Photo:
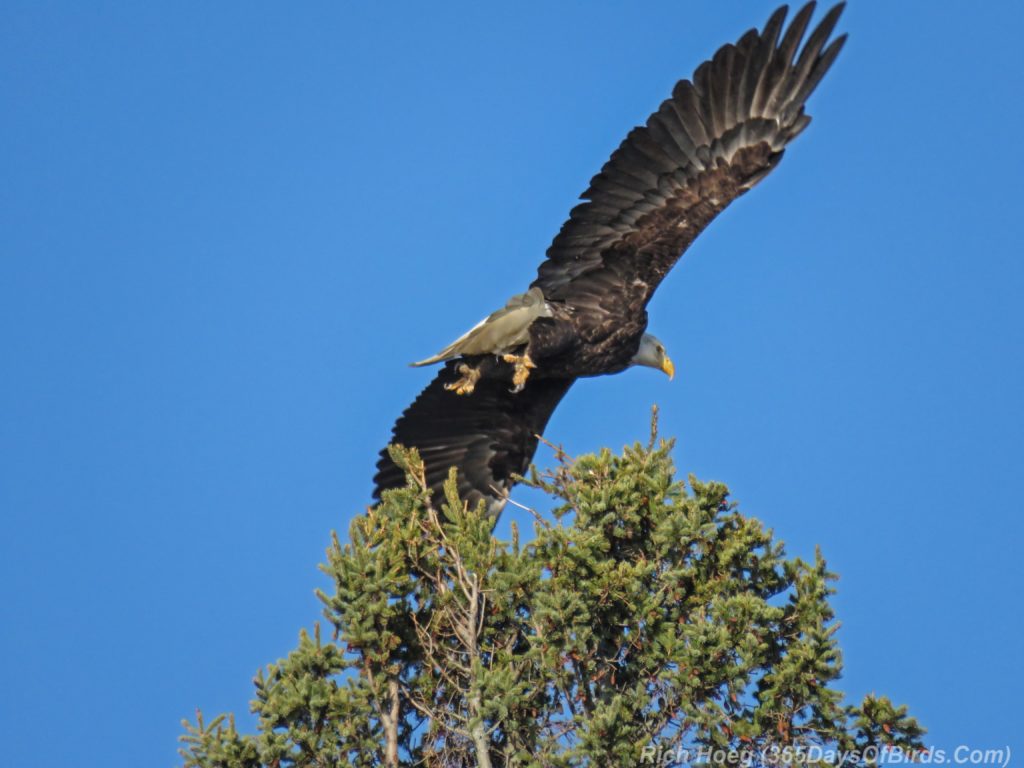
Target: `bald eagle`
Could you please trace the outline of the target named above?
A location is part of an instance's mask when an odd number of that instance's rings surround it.
[[[815,5],[810,1],[795,16],[783,34],[787,6],[776,9],[760,32],[753,28],[698,67],[690,80],[681,80],[644,126],[633,129],[589,186],[552,243],[529,288],[437,354],[412,365],[443,363],[441,371],[394,424],[392,443],[418,448],[429,486],[437,495],[451,467],[456,467],[459,495],[473,506],[483,500],[494,517],[502,510],[517,476],[526,471],[550,416],[577,378],[617,373],[633,365],[652,367],[672,376],[675,369],[661,342],[647,331],[647,306],[658,285],[697,236],[729,203],[756,185],[781,161],[786,145],[811,123],[803,106],[842,49],[845,34],[828,43],[844,4],[832,8],[800,47]],[[404,484],[404,475],[384,449],[377,465],[374,496]]]

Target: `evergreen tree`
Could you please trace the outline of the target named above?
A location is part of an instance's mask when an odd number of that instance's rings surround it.
[[[323,569],[333,583],[332,593],[320,593],[333,637],[301,632],[297,649],[256,676],[253,709],[260,719],[257,735],[240,735],[231,716],[186,723],[182,753],[186,767],[256,768],[260,766],[576,766],[679,765],[699,762],[861,765],[875,762],[883,745],[918,751],[922,728],[885,697],[868,696],[858,705],[847,705],[834,685],[842,671],[830,599],[833,578],[819,552],[812,563],[785,556],[782,545],[758,520],[740,514],[723,484],[676,480],[669,442],[656,440],[653,427],[650,444],[570,460],[560,453],[556,470],[528,480],[560,501],[550,519],[537,516],[533,541],[497,542],[484,509],[465,509],[450,480],[445,499],[429,499],[417,454],[394,449],[393,456],[408,471],[408,486],[386,493],[382,503],[353,521],[346,544],[334,537]]]

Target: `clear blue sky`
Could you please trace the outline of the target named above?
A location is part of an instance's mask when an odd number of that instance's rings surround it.
[[[766,19],[775,2],[526,3],[482,10],[468,3],[342,8],[341,4],[7,2],[0,11],[0,473],[3,693],[0,703],[6,766],[174,765],[180,717],[247,708],[256,669],[288,652],[321,610],[313,594],[331,528],[342,530],[368,500],[375,458],[396,416],[432,374],[405,365],[434,351],[527,284],[569,208],[621,138],[718,46]],[[766,521],[798,556],[811,557],[818,543],[841,578],[837,600],[850,696],[877,690],[911,706],[938,745],[1020,746],[1022,477],[1024,296],[1021,127],[1024,123],[1024,11],[1018,3],[854,2],[841,23],[851,41],[810,104],[815,120],[770,179],[721,215],[662,286],[651,307],[652,325],[678,363],[675,382],[647,369],[580,383],[557,411],[547,435],[575,453],[645,438],[650,404],[658,402],[682,472],[728,482],[743,510]]]

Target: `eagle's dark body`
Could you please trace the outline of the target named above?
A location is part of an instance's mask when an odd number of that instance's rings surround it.
[[[634,128],[592,182],[552,243],[530,288],[541,292],[545,313],[531,320],[525,342],[518,350],[536,364],[521,392],[510,389],[514,367],[497,354],[464,355],[462,364],[477,367],[480,378],[473,393],[461,395],[445,389],[459,378],[460,361],[452,359],[395,424],[392,442],[418,449],[425,463],[427,483],[438,491],[452,465],[458,468],[460,494],[472,504],[484,499],[496,513],[502,507],[516,476],[526,471],[552,411],[577,378],[620,372],[636,361],[648,325],[647,306],[659,284],[698,235],[731,202],[762,180],[781,160],[786,145],[810,124],[803,105],[837,56],[846,36],[827,42],[843,8],[833,7],[800,47],[815,5],[809,2],[782,33],[787,8],[775,11],[762,31],[750,30],[733,45],[726,45],[695,71],[692,80],[682,80],[643,127]],[[378,464],[375,495],[405,482],[385,450]]]
[[[642,311],[619,322],[610,322],[607,316],[579,309],[571,311],[554,302],[555,318],[540,318],[531,325],[528,352],[537,365],[537,377],[579,378],[619,372],[627,368],[638,349],[647,325],[647,312]]]

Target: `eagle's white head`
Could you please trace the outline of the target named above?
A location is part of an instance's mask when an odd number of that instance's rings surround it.
[[[640,346],[637,352],[631,360],[631,365],[640,365],[660,370],[667,374],[671,380],[674,375],[674,365],[666,353],[664,344],[652,334],[646,333],[642,337]]]

